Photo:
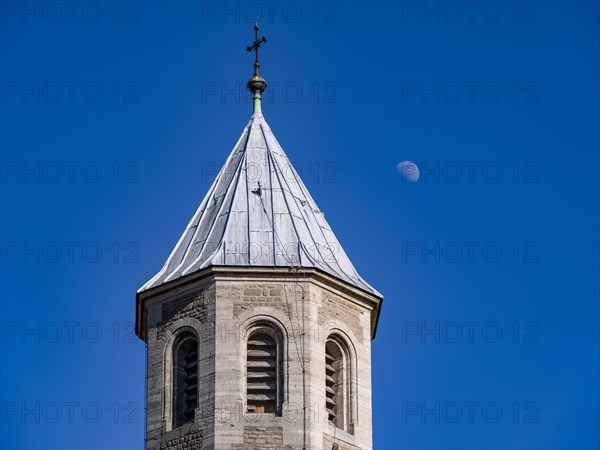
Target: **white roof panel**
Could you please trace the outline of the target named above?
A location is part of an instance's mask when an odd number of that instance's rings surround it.
[[[381,297],[379,293],[359,276],[319,209],[271,131],[262,114],[255,112],[239,140],[161,271],[137,291],[142,292],[213,265],[224,266],[267,266],[286,267],[297,266],[317,268],[354,286]]]

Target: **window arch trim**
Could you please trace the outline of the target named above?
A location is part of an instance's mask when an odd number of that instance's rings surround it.
[[[194,422],[195,418],[195,411],[198,406],[198,359],[199,345],[197,337],[194,333],[187,332],[179,333],[172,350],[173,360],[173,379],[172,410],[173,428]]]
[[[174,387],[175,382],[174,375],[174,356],[177,349],[183,342],[186,334],[188,334],[195,339],[197,347],[197,354],[196,359],[198,370],[196,381],[198,399],[196,402],[196,409],[199,405],[200,391],[200,385],[199,381],[200,373],[200,366],[201,344],[198,331],[193,320],[189,319],[182,319],[166,330],[165,337],[164,353],[163,358],[164,366],[163,421],[163,428],[166,432],[171,431],[176,428],[173,411],[174,409]]]
[[[244,371],[243,386],[244,410],[247,413],[268,413],[274,414],[281,417],[283,408],[284,396],[285,375],[284,366],[287,362],[285,355],[286,349],[285,344],[286,342],[284,329],[271,318],[259,317],[253,317],[246,323],[243,345],[243,357]],[[249,393],[250,373],[256,369],[250,370],[249,343],[252,336],[263,334],[271,338],[275,344],[275,361],[274,365],[275,389],[275,402],[274,409],[270,411],[254,411],[251,409],[259,403],[255,402],[249,403]],[[257,358],[259,362],[261,358]]]

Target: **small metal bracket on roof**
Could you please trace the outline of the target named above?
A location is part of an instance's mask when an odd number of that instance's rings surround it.
[[[262,183],[258,182],[258,187],[255,189],[251,190],[251,194],[252,193],[260,197],[261,195],[261,184]]]

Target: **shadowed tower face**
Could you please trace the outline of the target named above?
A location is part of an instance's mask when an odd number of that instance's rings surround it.
[[[254,42],[247,50],[255,52],[254,74],[247,85],[254,98],[254,112],[228,159],[161,270],[138,290],[136,300],[136,333],[147,343],[147,403],[146,449],[188,450],[201,448],[232,449],[367,449],[372,447],[371,389],[371,341],[374,337],[382,296],[360,277],[264,119],[261,108],[261,94],[268,85],[259,73],[258,50],[267,40],[259,37],[256,25]]]

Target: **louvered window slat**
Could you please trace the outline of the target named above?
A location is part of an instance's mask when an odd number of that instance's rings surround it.
[[[261,413],[275,413],[277,409],[277,344],[274,338],[268,334],[260,332],[255,332],[249,339],[247,343],[247,408],[248,412]]]
[[[329,421],[334,422],[336,421],[336,409],[335,398],[337,393],[336,378],[336,372],[334,367],[335,359],[331,353],[330,346],[326,344],[325,365],[326,395],[326,408]]]
[[[174,346],[173,365],[173,411],[174,427],[178,427],[187,423],[193,422],[198,402],[198,344],[196,338],[188,332],[180,337]]]
[[[266,371],[262,368],[261,367],[259,371],[249,371],[247,375],[249,380],[250,379],[266,379],[271,378],[276,376],[275,372],[271,371]]]
[[[259,369],[263,370],[266,368],[276,368],[276,362],[273,357],[273,359],[256,361],[250,360],[248,362],[248,368],[251,369]]]
[[[327,339],[325,347],[324,369],[325,371],[325,406],[329,422],[339,428],[348,431],[347,425],[349,412],[347,395],[348,377],[344,346],[335,339]]]

